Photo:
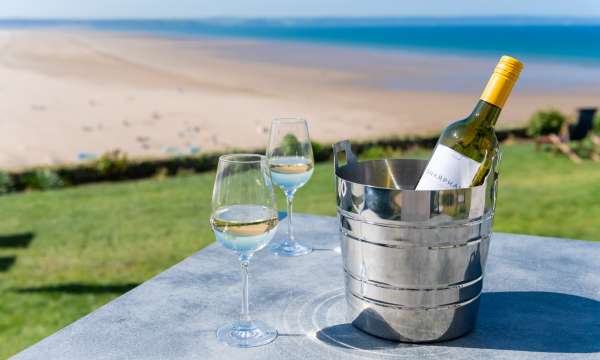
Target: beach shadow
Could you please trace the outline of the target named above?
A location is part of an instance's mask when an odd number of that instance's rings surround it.
[[[9,256],[11,257],[0,257],[0,272],[5,272],[9,270],[14,264],[16,259],[14,256]]]
[[[17,288],[12,289],[13,291],[21,293],[58,293],[81,294],[122,294],[140,285],[137,283],[115,284],[100,285],[77,283],[69,283],[67,284],[61,284],[37,287]]]
[[[600,302],[589,298],[552,292],[493,292],[482,294],[479,315],[475,330],[466,336],[445,342],[425,344],[406,344],[393,342],[368,335],[348,323],[331,326],[318,331],[317,338],[330,345],[351,349],[370,350],[377,350],[421,346],[430,346],[506,350],[554,353],[593,353],[600,352]]]
[[[23,233],[7,235],[0,235],[0,248],[27,248],[35,236],[34,233],[28,232],[27,233]]]

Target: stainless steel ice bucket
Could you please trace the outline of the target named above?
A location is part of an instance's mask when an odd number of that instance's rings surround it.
[[[492,226],[497,186],[497,173],[493,170],[483,185],[471,188],[437,191],[413,191],[428,161],[410,159],[358,161],[352,152],[348,140],[334,144],[334,156],[338,215],[345,276],[345,289],[349,320],[357,327],[370,334],[388,339],[406,342],[434,342],[460,337],[475,327]],[[342,151],[347,156],[345,165],[339,165]]]

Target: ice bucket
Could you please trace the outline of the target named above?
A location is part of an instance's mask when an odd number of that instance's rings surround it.
[[[355,327],[378,337],[405,342],[435,342],[459,337],[471,331],[476,323],[495,206],[497,183],[497,174],[494,168],[480,187],[435,191],[414,191],[428,161],[411,159],[357,161],[347,140],[334,144],[334,156],[339,226],[345,276],[345,295],[349,320]],[[341,153],[345,152],[345,164],[340,164]]]

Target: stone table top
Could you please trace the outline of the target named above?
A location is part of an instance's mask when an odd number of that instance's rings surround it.
[[[316,248],[311,255],[295,258],[279,258],[266,251],[259,252],[250,264],[250,304],[253,317],[267,322],[278,329],[280,335],[272,344],[252,349],[232,348],[218,342],[214,333],[218,327],[237,318],[241,299],[241,285],[237,257],[217,244],[213,244],[81,319],[16,355],[15,360],[40,359],[372,359],[409,358],[480,359],[570,359],[600,359],[600,243],[521,235],[495,233],[491,243],[477,327],[473,332],[459,339],[436,344],[420,345],[402,344],[379,339],[361,332],[345,321],[345,303],[343,293],[343,272],[338,240],[338,227],[336,218],[300,215],[295,218],[297,237]],[[277,237],[281,237],[286,229],[282,226]]]

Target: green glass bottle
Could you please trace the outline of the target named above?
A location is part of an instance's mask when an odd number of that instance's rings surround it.
[[[516,59],[509,56],[503,56],[497,65],[488,83],[472,113],[465,119],[450,124],[442,133],[435,148],[432,156],[415,190],[438,190],[463,188],[481,185],[492,167],[494,160],[498,153],[498,142],[495,134],[494,127],[501,111],[523,67],[522,63]]]

